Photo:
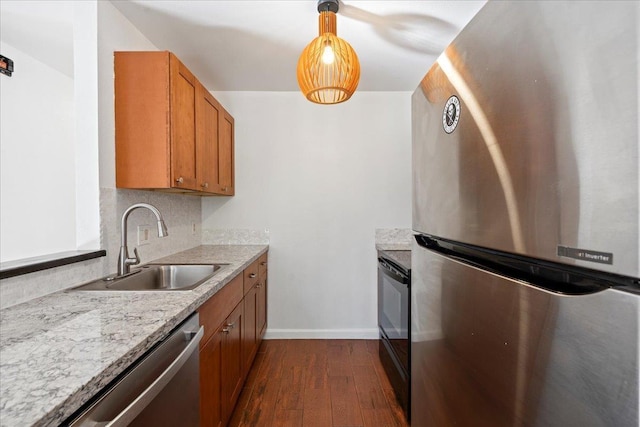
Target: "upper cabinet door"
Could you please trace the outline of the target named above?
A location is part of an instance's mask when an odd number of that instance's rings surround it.
[[[116,153],[116,187],[121,188],[166,188],[170,186],[170,134],[171,126],[169,117],[171,93],[168,52],[115,52],[114,57],[115,79],[115,131]]]
[[[172,90],[171,115],[171,163],[172,187],[183,188],[194,190],[199,190],[196,177],[196,77],[171,53],[170,58],[170,74]]]
[[[206,195],[234,195],[234,120],[178,58],[168,51],[147,52],[115,52],[116,177],[117,188],[148,189]]]
[[[234,182],[234,118],[225,110],[222,111],[220,130],[219,151],[220,179],[221,193],[225,195],[235,195]]]
[[[219,147],[219,122],[221,114],[221,106],[202,84],[198,83],[197,90],[196,119],[197,123],[196,146],[197,170],[197,181],[200,191],[211,193],[220,193],[219,177],[219,157],[218,153]]]

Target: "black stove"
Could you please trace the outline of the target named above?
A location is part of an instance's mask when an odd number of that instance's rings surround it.
[[[394,390],[397,400],[402,407],[408,421],[410,414],[410,390],[411,386],[410,375],[410,321],[411,251],[379,251],[378,264],[378,320],[380,336],[379,351],[381,361]]]

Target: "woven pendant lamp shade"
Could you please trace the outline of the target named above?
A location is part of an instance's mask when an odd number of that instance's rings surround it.
[[[336,14],[331,11],[321,11],[319,18],[319,36],[312,41],[303,51],[299,59],[297,69],[297,77],[300,89],[309,101],[320,104],[335,104],[348,100],[355,91],[358,85],[360,74],[360,65],[354,49],[345,41],[336,35]]]

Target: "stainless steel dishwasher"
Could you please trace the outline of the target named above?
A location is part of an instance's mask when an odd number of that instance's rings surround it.
[[[103,391],[90,402],[86,408],[82,409],[64,425],[89,427],[152,426],[174,426],[195,427],[199,425],[199,343],[205,330],[199,326],[198,314],[196,313],[186,320]]]

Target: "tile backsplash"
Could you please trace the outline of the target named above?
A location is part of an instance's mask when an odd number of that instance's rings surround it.
[[[146,209],[137,209],[131,212],[128,218],[128,245],[130,249],[130,254],[133,255],[133,247],[137,247],[142,263],[201,245],[201,197],[148,191],[130,190],[102,189],[101,194],[101,215],[103,222],[102,247],[107,250],[107,261],[110,267],[108,273],[115,273],[121,238],[120,233],[120,225],[122,213],[130,206],[136,203],[149,203],[156,207],[162,215],[168,230],[168,237],[158,238],[156,232],[156,220],[154,215]],[[137,228],[141,225],[149,225],[151,229],[149,244],[141,246],[137,245],[138,241]],[[105,229],[104,224],[110,225]]]
[[[152,231],[148,244],[138,247],[138,252],[143,263],[200,245],[202,241],[201,218],[201,201],[199,197],[148,191],[100,188],[101,248],[107,250],[107,256],[100,258],[15,277],[0,280],[0,308],[9,307],[54,292],[72,287],[116,272],[116,268],[121,236],[120,227],[122,213],[131,205],[142,202],[154,205],[162,214],[170,235],[164,238],[158,238],[155,233],[156,218],[147,209],[138,209],[131,212],[128,219],[128,246],[132,256],[133,248],[137,246],[137,228],[141,225],[151,225]]]
[[[260,230],[248,229],[206,229],[202,231],[202,244],[219,245],[229,245],[233,244],[242,245],[253,245],[260,244],[269,245],[269,230],[267,229]]]
[[[0,309],[12,306],[51,293],[68,288],[81,283],[103,276],[105,257],[104,257],[44,270],[33,273],[13,277],[0,280]]]

